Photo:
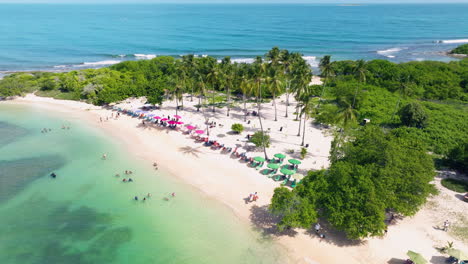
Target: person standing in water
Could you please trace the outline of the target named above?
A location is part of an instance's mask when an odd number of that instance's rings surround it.
[[[102,156],[102,159],[105,160],[106,160],[107,156],[107,155],[105,152]]]

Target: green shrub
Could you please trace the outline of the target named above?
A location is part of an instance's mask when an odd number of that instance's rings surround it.
[[[461,54],[468,55],[468,44],[465,44],[461,45],[454,49],[449,53],[453,54]]]
[[[238,134],[242,133],[244,130],[244,126],[242,124],[236,123],[231,126],[231,130]]]
[[[301,147],[301,153],[300,151],[301,159],[304,159],[306,157],[307,153],[307,149],[303,147],[302,149]]]
[[[441,182],[442,185],[446,188],[456,192],[461,193],[468,192],[468,181],[466,181],[455,179],[449,178],[447,179],[443,179]]]
[[[270,137],[266,132],[258,131],[258,132],[251,136],[250,141],[256,145],[256,147],[261,147],[264,145],[267,149],[270,145]]]
[[[419,103],[413,102],[412,102],[403,107],[400,112],[400,116],[401,122],[405,125],[409,127],[413,127],[422,128],[426,127],[428,119],[428,116],[424,109]]]

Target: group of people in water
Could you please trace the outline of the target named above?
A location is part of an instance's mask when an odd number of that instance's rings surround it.
[[[52,129],[50,128],[43,128],[42,130],[41,128],[41,133],[47,133],[52,131]],[[70,128],[70,126],[66,126],[63,124],[62,123],[61,129],[65,130],[69,130]]]

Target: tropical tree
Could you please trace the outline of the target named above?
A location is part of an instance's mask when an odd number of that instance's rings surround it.
[[[365,83],[366,81],[367,68],[367,64],[366,61],[362,60],[358,60],[354,69],[354,74],[361,84],[361,85]],[[353,109],[355,106],[356,98],[360,89],[360,87],[358,86],[356,86],[355,92],[352,105]]]
[[[322,84],[322,90],[318,107],[320,107],[320,104],[324,96],[325,92],[325,88],[328,83],[330,80],[335,74],[333,68],[331,64],[331,57],[330,55],[325,55],[320,61],[319,63],[319,67],[321,72],[321,76],[325,79],[324,80]]]
[[[256,95],[257,101],[257,108],[258,112],[257,114],[259,119],[260,127],[263,136],[265,135],[262,122],[261,111],[262,89],[262,84],[264,83],[265,79],[266,68],[266,64],[264,64],[261,57],[257,57],[255,61],[252,66],[253,66],[253,81],[255,85],[254,94]],[[265,159],[269,160],[266,152],[266,148],[265,144],[263,144],[263,148]],[[261,141],[265,142],[265,139]]]
[[[236,75],[237,65],[232,65],[231,60],[229,56],[226,56],[221,62],[221,72],[223,80],[224,80],[223,83],[225,87],[227,98],[227,116],[231,115],[230,114],[231,104],[231,87],[233,86],[233,82]]]
[[[223,81],[222,77],[222,73],[220,67],[216,62],[217,61],[210,61],[208,64],[209,71],[207,75],[207,80],[211,85],[212,91],[211,89],[212,103],[212,111],[214,114],[215,110],[215,103],[216,87],[220,85]]]
[[[282,92],[283,84],[281,75],[277,68],[275,68],[271,63],[268,69],[268,75],[266,79],[266,84],[273,97],[273,102],[275,113],[275,119],[273,120],[277,121],[277,113],[276,96]]]

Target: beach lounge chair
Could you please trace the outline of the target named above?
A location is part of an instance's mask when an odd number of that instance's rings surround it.
[[[294,180],[291,184],[291,188],[295,188],[297,185],[296,180]]]
[[[276,175],[274,179],[276,181],[280,181],[283,176],[279,174],[280,175]]]

